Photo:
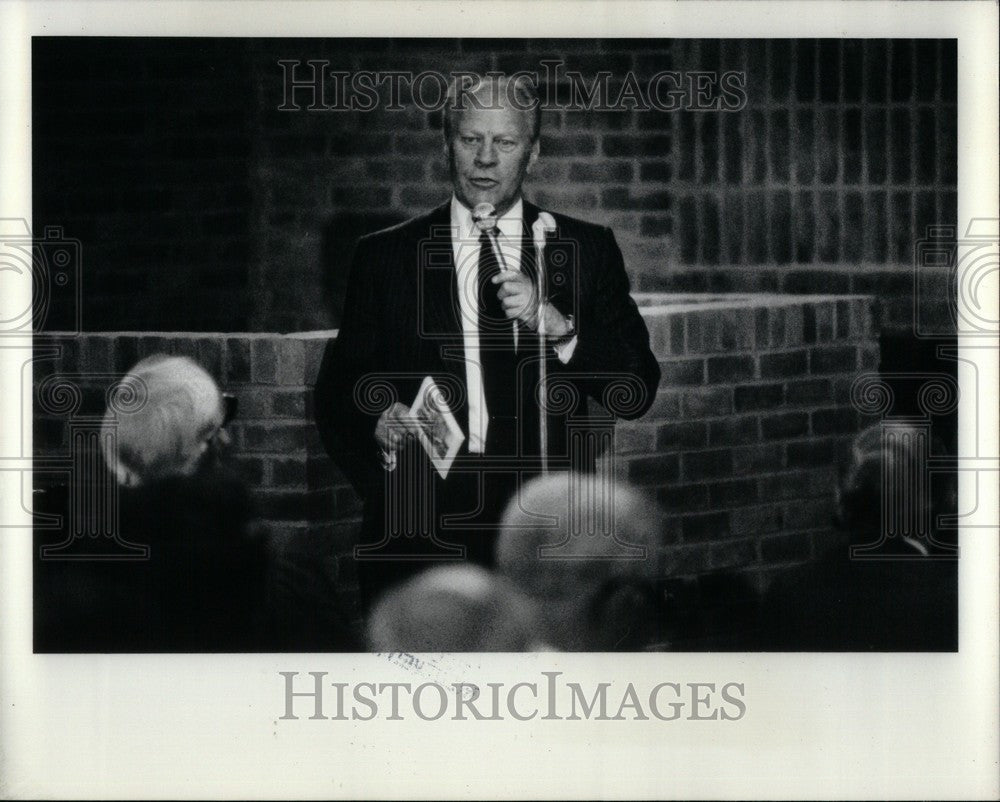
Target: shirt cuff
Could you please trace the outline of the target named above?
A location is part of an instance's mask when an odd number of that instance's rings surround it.
[[[576,347],[578,339],[575,334],[569,341],[553,346],[557,356],[561,363],[566,364],[569,362],[572,357]]]
[[[386,472],[391,472],[395,470],[397,465],[397,457],[395,452],[386,451],[380,447],[379,449],[381,460],[381,467]]]

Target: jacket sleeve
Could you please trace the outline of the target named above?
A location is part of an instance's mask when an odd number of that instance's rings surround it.
[[[630,287],[621,252],[610,229],[604,228],[597,247],[597,254],[590,271],[581,273],[580,319],[577,323],[577,343],[572,357],[566,365],[567,370],[577,375],[586,373],[582,389],[618,418],[633,419],[643,416],[653,404],[660,378],[660,365],[651,351],[648,329],[630,292]]]
[[[382,410],[378,403],[378,384],[367,379],[379,371],[377,336],[381,316],[375,291],[376,282],[373,274],[377,267],[370,239],[362,239],[357,246],[350,270],[341,327],[336,338],[327,344],[315,386],[314,401],[315,420],[323,443],[329,455],[347,477],[357,492],[364,497],[367,490],[378,483],[381,471],[374,429]]]

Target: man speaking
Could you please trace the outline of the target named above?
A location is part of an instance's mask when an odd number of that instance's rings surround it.
[[[541,108],[529,79],[492,75],[450,88],[444,113],[444,144],[454,191],[450,200],[427,214],[360,239],[353,258],[340,333],[327,347],[315,389],[316,420],[325,446],[364,500],[364,520],[356,558],[363,604],[367,608],[383,589],[438,561],[460,560],[491,564],[497,524],[508,501],[524,482],[544,470],[594,471],[594,450],[578,434],[597,422],[643,415],[653,402],[660,375],[647,330],[630,292],[621,254],[610,229],[540,210],[522,198],[522,183],[539,156]],[[601,413],[588,412],[587,397],[600,404]]]

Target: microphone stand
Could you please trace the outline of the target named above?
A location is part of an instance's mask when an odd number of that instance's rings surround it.
[[[539,219],[533,225],[533,237],[536,254],[536,261],[538,308],[538,322],[537,326],[538,342],[539,376],[539,426],[541,467],[542,475],[546,475],[548,471],[547,396],[546,330],[545,309],[547,304],[544,253],[546,241],[544,223]]]

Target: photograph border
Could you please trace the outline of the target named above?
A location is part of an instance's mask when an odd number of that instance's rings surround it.
[[[958,654],[581,654],[35,655],[31,643],[31,526],[21,504],[23,482],[31,483],[31,337],[0,337],[0,684],[0,797],[199,797],[540,797],[980,798],[1000,795],[998,656],[997,419],[997,342],[980,332],[960,330],[959,386],[977,391],[963,394],[959,406],[960,510],[973,506],[960,560],[960,646]],[[995,3],[612,3],[371,4],[207,2],[129,4],[53,2],[0,5],[0,105],[2,109],[0,217],[31,220],[30,43],[31,35],[377,36],[522,36],[528,23],[533,36],[738,37],[778,36],[955,37],[959,39],[959,233],[979,219],[995,243],[997,219],[997,9]],[[320,673],[333,700],[337,685],[535,683],[577,684],[588,698],[605,682],[620,720],[540,714],[530,721],[414,716],[397,719],[346,715],[310,716],[309,672]],[[644,699],[662,684],[675,684],[689,697],[694,717],[637,720],[626,700],[630,692]],[[742,714],[712,716],[697,700],[733,684],[741,685]],[[31,305],[23,290],[0,298],[0,321]],[[289,714],[289,673],[304,696]]]

